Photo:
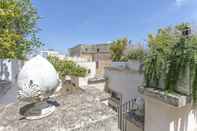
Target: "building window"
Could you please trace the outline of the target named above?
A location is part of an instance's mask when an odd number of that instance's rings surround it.
[[[86,53],[88,50],[86,47],[85,49]]]

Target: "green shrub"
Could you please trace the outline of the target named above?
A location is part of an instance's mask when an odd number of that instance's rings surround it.
[[[124,50],[126,49],[128,42],[127,38],[121,38],[123,39],[119,39],[114,41],[113,42],[110,48],[111,53],[112,57],[112,61],[127,61],[126,55],[125,57],[124,54]]]
[[[159,81],[162,79],[160,78],[164,79],[165,84],[165,88],[164,90],[172,92],[176,92],[176,88],[179,80],[179,78],[184,77],[187,69],[189,66],[190,74],[191,84],[193,100],[195,103],[197,100],[197,36],[192,34],[189,36],[190,35],[185,36],[183,35],[183,31],[191,26],[187,24],[182,24],[175,27],[167,27],[169,28],[160,29],[156,35],[149,35],[149,40],[148,38],[149,46],[149,51],[144,61],[144,70],[146,85],[148,87],[152,86],[154,87],[158,87],[159,85]],[[154,82],[154,84],[152,83],[150,82]]]
[[[52,64],[59,74],[59,75],[62,80],[64,79],[66,75],[81,77],[82,77],[86,76],[87,72],[87,70],[86,69],[81,67],[74,62],[72,61],[65,60],[61,60],[58,58],[54,56],[49,56],[48,58],[49,62],[53,63]]]
[[[145,50],[142,48],[132,48],[130,49],[129,50],[128,55],[128,59],[131,60],[140,60],[140,61],[144,60],[145,54]]]

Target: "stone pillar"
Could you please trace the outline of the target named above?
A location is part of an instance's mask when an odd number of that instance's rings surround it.
[[[147,89],[145,88],[143,92],[145,101],[145,126],[144,131],[197,131],[197,110],[193,108],[191,102],[191,98],[185,97],[187,96],[182,96],[178,94],[170,94],[153,89]]]

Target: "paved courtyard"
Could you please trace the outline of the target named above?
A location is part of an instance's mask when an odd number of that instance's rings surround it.
[[[117,128],[117,114],[100,100],[104,100],[109,96],[106,94],[93,87],[89,87],[85,90],[78,90],[72,93],[68,94],[61,93],[56,99],[60,106],[58,106],[55,112],[51,115],[45,118],[38,120],[32,120],[32,121],[24,119],[20,120],[21,117],[18,112],[21,105],[21,103],[11,104],[0,107],[0,131],[119,131]]]

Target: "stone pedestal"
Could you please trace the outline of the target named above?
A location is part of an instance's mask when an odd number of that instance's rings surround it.
[[[144,94],[145,102],[145,124],[144,131],[196,131],[197,129],[197,110],[192,107],[191,102],[191,98],[185,97],[187,96],[182,96],[178,94],[171,94],[157,90],[149,88],[140,88],[140,92]]]
[[[88,78],[86,77],[78,77],[72,76],[71,78],[71,82],[76,86],[81,88],[84,89],[87,87],[88,83]]]

